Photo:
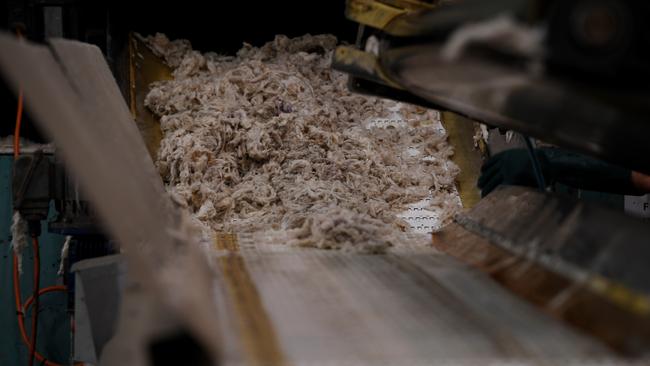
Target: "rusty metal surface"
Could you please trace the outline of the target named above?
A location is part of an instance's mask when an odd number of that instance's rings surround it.
[[[346,3],[346,17],[351,20],[374,28],[381,29],[391,34],[398,35],[403,35],[408,34],[407,29],[402,29],[401,23],[397,21],[404,15],[426,9],[431,9],[435,6],[430,2],[414,0],[348,0]]]
[[[599,275],[620,283],[638,292],[650,295],[650,269],[647,265],[650,261],[650,248],[647,244],[650,236],[650,228],[644,222],[631,218],[620,212],[592,204],[550,194],[544,194],[529,188],[515,186],[500,189],[489,195],[468,214],[459,216],[457,222],[469,230],[473,230],[497,244],[522,254],[542,257],[547,256],[551,262],[564,263],[575,271]]]
[[[380,48],[379,57],[381,68],[390,80],[430,103],[493,126],[514,130],[566,148],[574,149],[635,170],[650,172],[650,162],[645,158],[650,152],[646,137],[650,132],[646,122],[650,95],[647,88],[610,87],[607,83],[588,85],[576,82],[566,75],[537,73],[524,66],[536,60],[502,54],[488,46],[469,48],[460,56],[452,61],[444,59],[442,51],[454,30],[466,22],[471,23],[473,14],[462,15],[462,7],[448,6],[426,12],[419,19],[417,14],[401,17],[421,21],[419,38],[397,40],[386,38]]]
[[[480,174],[480,170],[483,162],[483,155],[479,148],[475,145],[474,139],[475,129],[475,122],[452,112],[443,112],[441,120],[448,136],[448,141],[454,148],[454,154],[451,159],[460,168],[460,172],[456,180],[456,185],[462,202],[463,208],[470,209],[476,205],[481,199],[481,195],[476,183]]]
[[[646,242],[649,234],[647,226],[620,213],[589,205],[564,200],[521,187],[508,187],[494,191],[469,212],[456,218],[456,222],[433,236],[435,247],[485,272],[509,289],[554,315],[601,339],[620,352],[634,356],[647,355],[650,351],[650,294],[648,287],[647,274],[650,257]]]
[[[362,51],[352,46],[338,46],[334,53],[332,61],[332,68],[339,71],[351,74],[358,77],[388,86],[392,88],[401,89],[398,84],[391,81],[383,72],[379,65],[377,57],[370,53]]]
[[[150,90],[151,83],[158,81],[172,79],[171,69],[146,46],[141,37],[132,33],[129,37],[129,106],[141,136],[144,141],[151,157],[155,162],[162,137],[162,133],[159,121],[151,111],[145,106],[144,101]]]

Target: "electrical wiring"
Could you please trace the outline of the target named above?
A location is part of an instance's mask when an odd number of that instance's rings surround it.
[[[23,340],[30,349],[28,365],[31,366],[36,355],[35,345],[36,341],[38,322],[38,299],[40,276],[40,257],[37,238],[33,236],[34,266],[34,306],[32,320],[32,338],[31,342],[27,339],[27,335],[24,326],[24,314],[21,309],[20,302],[20,292],[19,275],[17,269],[17,258],[14,252],[14,286],[16,299],[16,308],[19,326]],[[14,154],[14,159],[18,158],[20,154],[20,130],[22,121],[23,109],[23,92],[21,88],[19,91],[15,125],[13,150]],[[18,39],[22,39],[22,35],[19,30],[16,31]],[[41,363],[45,359],[41,355]]]
[[[63,366],[63,365],[50,361],[36,351],[36,341],[38,322],[38,306],[40,294],[55,291],[66,291],[65,286],[54,286],[43,289],[39,289],[40,281],[40,256],[38,238],[33,236],[34,264],[34,294],[29,299],[24,308],[21,304],[21,295],[18,268],[18,259],[15,253],[13,255],[13,278],[15,302],[16,311],[21,339],[30,351],[29,360],[29,366],[33,365],[34,358],[43,365],[48,366]],[[14,135],[13,154],[15,160],[20,156],[20,132],[23,114],[23,102],[24,98],[22,89],[19,89]],[[33,303],[34,305],[32,323],[32,340],[29,339],[25,328],[24,318],[25,316],[24,310]],[[18,29],[16,32],[18,39],[24,38]]]
[[[23,342],[30,350],[34,348],[34,357],[41,365],[50,366],[64,366],[64,365],[48,360],[33,347],[28,336],[25,325],[24,318],[25,313],[35,300],[35,296],[30,296],[23,305],[21,302],[21,294],[19,282],[17,257],[14,254],[13,261],[13,269],[14,291],[16,311],[21,338]],[[63,292],[67,291],[67,286],[50,286],[38,290],[39,296],[51,292]],[[82,365],[82,363],[75,363],[75,365]]]
[[[13,277],[14,289],[15,305],[21,339],[26,346],[31,350],[32,346],[25,327],[23,306],[21,303],[21,294],[19,280],[17,257],[14,254],[13,259]],[[62,365],[48,360],[34,348],[34,358],[43,365],[48,366],[64,366]],[[54,290],[50,290],[47,292],[56,291],[65,291],[65,287],[61,286],[61,289]],[[50,288],[39,290],[40,293]],[[35,300],[31,300],[29,305]]]
[[[62,285],[55,285],[57,286],[52,286],[41,288],[39,291],[39,296],[41,296],[48,293],[57,292],[63,292],[67,291],[67,287]],[[31,306],[34,301],[34,297],[33,295],[29,297],[28,297],[24,304],[22,306],[23,312],[27,312],[28,308]]]
[[[14,134],[14,160],[20,155],[20,131],[22,118],[23,106],[23,93],[22,89],[19,91],[17,108],[16,117],[15,129]]]

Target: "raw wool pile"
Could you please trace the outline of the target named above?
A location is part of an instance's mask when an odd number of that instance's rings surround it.
[[[170,41],[162,34],[146,38],[150,48],[173,68],[174,80],[154,83],[144,103],[160,118],[163,137],[156,164],[171,194],[211,230],[246,232],[262,230],[286,230],[294,245],[323,248],[350,249],[365,252],[381,252],[404,239],[405,223],[396,216],[409,204],[425,198],[434,189],[432,203],[451,215],[458,207],[454,184],[458,169],[449,159],[453,153],[444,133],[432,124],[438,113],[381,99],[351,94],[346,88],[347,76],[330,69],[330,59],[337,40],[331,35],[305,36],[292,39],[281,36],[259,48],[246,44],[234,57],[193,51],[188,41]],[[390,117],[397,108],[407,122],[404,127],[368,128],[366,123],[373,119]],[[418,150],[419,156],[407,153],[407,146]],[[423,161],[422,156],[432,156]]]

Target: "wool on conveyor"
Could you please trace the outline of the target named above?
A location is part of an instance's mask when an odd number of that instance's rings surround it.
[[[347,76],[330,68],[331,55],[338,41],[331,35],[304,36],[291,39],[281,35],[259,48],[245,44],[234,57],[194,51],[188,41],[169,41],[162,33],[147,38],[148,45],[172,67],[174,80],[153,83],[145,103],[160,119],[163,136],[156,163],[168,190],[176,201],[188,209],[207,231],[255,232],[272,230],[286,232],[291,245],[376,253],[407,242],[408,226],[397,215],[409,205],[432,195],[432,204],[448,219],[459,207],[454,181],[459,169],[450,161],[453,151],[442,129],[435,123],[439,117],[438,112],[387,100],[350,93],[346,86]],[[369,122],[379,119],[390,119],[397,114],[403,122],[381,127]]]

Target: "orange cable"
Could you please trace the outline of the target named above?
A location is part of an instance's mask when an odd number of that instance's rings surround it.
[[[67,291],[67,287],[63,285],[54,285],[56,286],[51,286],[39,289],[39,296],[47,293],[54,292],[62,291],[63,292]],[[28,308],[30,307],[34,300],[33,294],[32,296],[28,297],[26,301],[22,306],[23,310],[23,312],[27,312]]]
[[[30,358],[33,355],[37,360],[46,366],[64,366],[59,364],[49,361],[34,349],[27,335],[24,322],[24,315],[21,304],[21,295],[18,268],[18,259],[15,253],[13,255],[13,278],[15,302],[17,318],[22,340],[30,350]],[[14,137],[14,144],[13,149],[15,160],[20,154],[20,130],[23,112],[23,93],[22,88],[19,90]],[[19,39],[22,39],[22,34],[17,28],[16,33]],[[35,293],[38,294],[38,288],[36,287]],[[33,313],[37,314],[37,309],[35,309]],[[35,275],[37,270],[38,267],[35,267]],[[37,251],[39,245],[35,245]],[[35,255],[35,265],[37,259]],[[33,324],[34,329],[36,324]],[[32,335],[35,335],[34,330]],[[35,238],[36,243],[37,244],[37,239]]]
[[[20,154],[20,132],[23,110],[23,92],[21,88],[19,91],[16,118],[15,128],[14,135],[14,159],[17,159]]]
[[[33,349],[31,344],[25,328],[23,308],[21,304],[21,294],[19,282],[18,263],[17,255],[13,254],[13,271],[14,293],[15,298],[16,312],[18,319],[18,323],[21,336],[23,342],[29,349]],[[46,366],[64,366],[62,365],[48,360],[37,351],[35,351],[34,354],[36,360]]]
[[[63,365],[50,361],[44,357],[32,346],[36,341],[30,342],[25,329],[23,307],[21,304],[21,295],[18,268],[18,260],[15,252],[13,255],[13,278],[15,302],[17,318],[22,340],[30,350],[30,359],[32,356],[43,365],[48,366],[63,366]],[[15,160],[20,154],[20,131],[23,113],[23,101],[24,99],[22,87],[19,91],[15,126],[13,150]],[[41,293],[45,293],[53,291],[66,291],[66,286],[53,286],[42,289],[38,289],[37,285],[33,296],[29,298],[25,305],[25,309],[33,302],[35,302],[34,316],[37,317],[38,297]],[[35,282],[40,279],[40,265],[38,255],[38,240],[34,237],[35,250]],[[33,321],[32,328],[32,333],[34,339],[36,335],[36,321]],[[19,39],[24,39],[20,29],[16,29],[16,34]],[[75,365],[80,365],[84,363],[75,363]],[[38,277],[36,275],[38,269]]]

